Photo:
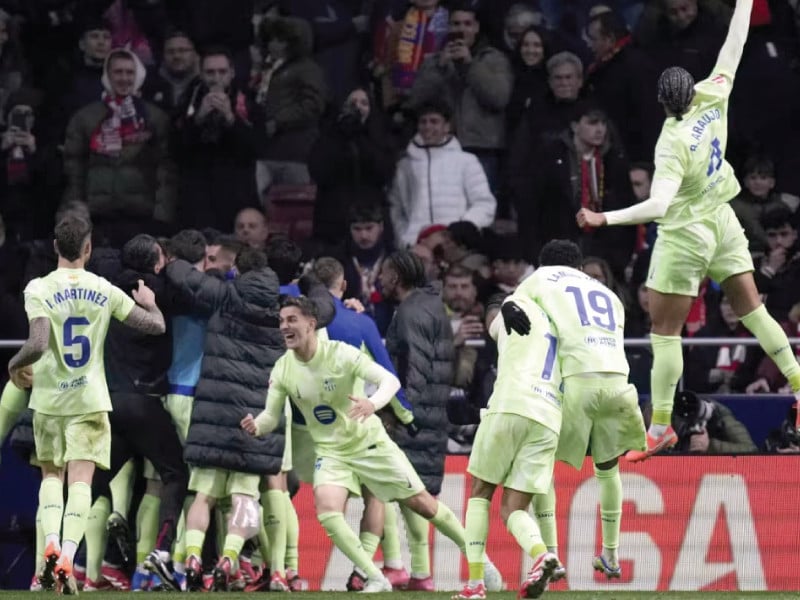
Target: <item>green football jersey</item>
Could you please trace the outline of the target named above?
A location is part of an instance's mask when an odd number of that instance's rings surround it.
[[[125,320],[135,305],[129,296],[106,280],[82,269],[59,268],[46,276],[32,280],[24,291],[26,313],[29,320],[44,317],[50,320],[50,333],[48,350],[33,366],[34,382],[31,395],[30,407],[39,413],[53,415],[76,415],[112,410],[104,369],[104,342],[111,318]]]
[[[318,340],[317,350],[310,361],[304,362],[298,359],[293,351],[287,351],[276,363],[272,371],[265,410],[278,422],[287,396],[292,404],[292,410],[298,410],[302,415],[308,432],[314,441],[318,454],[349,456],[357,454],[386,436],[381,420],[373,414],[361,423],[347,416],[354,403],[350,398],[359,379],[378,384],[384,376],[394,376],[358,349],[340,341]]]
[[[558,357],[558,339],[546,313],[530,299],[520,296],[511,296],[527,314],[531,322],[531,332],[526,337],[513,333],[507,335],[502,315],[498,313],[490,328],[490,332],[497,342],[498,352],[497,377],[486,409],[490,413],[509,413],[519,415],[538,422],[557,433],[561,427],[561,369]]]
[[[740,187],[732,167],[725,159],[728,135],[727,125],[729,96],[733,86],[733,74],[726,72],[718,66],[710,78],[695,84],[695,96],[688,110],[679,121],[672,117],[666,119],[655,149],[655,177],[679,182],[680,186],[665,215],[657,221],[663,231],[683,228],[714,212],[716,208],[729,201],[739,193]]]
[[[555,266],[541,267],[523,281],[508,299],[512,300],[518,297],[527,298],[537,303],[546,313],[554,325],[558,340],[562,377],[588,373],[618,373],[628,376],[629,367],[624,351],[624,307],[619,298],[605,285],[574,268]]]

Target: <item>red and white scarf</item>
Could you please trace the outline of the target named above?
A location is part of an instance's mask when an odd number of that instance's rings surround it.
[[[118,156],[125,145],[141,143],[149,139],[152,134],[149,130],[144,116],[143,103],[132,96],[121,97],[104,94],[103,100],[108,109],[107,115],[91,136],[90,145],[91,152],[111,156]]]

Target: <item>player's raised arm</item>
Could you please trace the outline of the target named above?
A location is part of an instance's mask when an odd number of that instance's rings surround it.
[[[576,214],[576,221],[579,227],[597,227],[619,225],[631,225],[645,223],[664,217],[670,205],[677,194],[680,187],[680,181],[655,176],[651,188],[651,197],[647,200],[633,205],[624,209],[599,213],[583,208]]]
[[[270,432],[278,427],[286,402],[287,393],[285,387],[278,381],[279,373],[279,368],[277,364],[273,370],[272,376],[268,390],[265,409],[255,417],[251,414],[246,415],[242,420],[240,424],[243,429],[252,435],[256,436],[260,436]]]
[[[36,317],[31,320],[29,326],[29,336],[25,343],[9,362],[8,367],[9,372],[13,381],[17,371],[38,361],[47,349],[49,340],[50,328],[50,320],[46,317]],[[18,383],[14,380],[15,385]]]
[[[720,51],[712,76],[722,73],[732,80],[740,62],[749,31],[753,0],[736,0],[736,4],[726,39]]]
[[[137,303],[123,321],[124,324],[147,334],[154,335],[162,335],[166,330],[165,318],[155,303],[155,296],[152,290],[146,286],[142,280],[139,280],[137,289],[132,292],[134,299]]]
[[[354,351],[353,362],[355,366],[357,375],[366,381],[376,384],[378,387],[372,395],[367,399],[351,397],[355,404],[348,415],[352,418],[361,419],[369,416],[387,405],[401,387],[399,379],[393,374],[356,349],[348,346],[348,351]]]

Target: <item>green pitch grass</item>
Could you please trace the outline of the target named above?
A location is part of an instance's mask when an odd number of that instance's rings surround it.
[[[742,592],[614,592],[610,591],[578,592],[565,591],[544,593],[542,599],[565,600],[798,600],[798,593]],[[347,598],[368,598],[372,600],[449,600],[453,592],[442,592],[432,593],[399,591],[390,593],[372,594],[365,596],[344,592],[300,592],[298,595],[301,600],[326,600],[332,598],[343,600]],[[0,591],[0,600],[31,600],[42,596],[26,591]],[[106,593],[93,592],[83,597],[93,600],[121,600],[135,594],[118,592]],[[226,593],[219,596],[225,600],[253,600],[261,594]],[[511,600],[516,598],[516,592],[488,593],[488,600]],[[136,598],[151,598],[153,594],[158,598],[173,597],[174,594],[152,593],[137,593]],[[200,593],[195,593],[194,597],[200,598]]]

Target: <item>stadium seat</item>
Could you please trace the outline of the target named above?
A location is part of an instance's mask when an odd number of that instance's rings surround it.
[[[296,243],[300,243],[310,237],[312,231],[313,215],[317,189],[315,185],[284,185],[271,185],[265,196],[265,204],[269,226],[270,234],[283,234]]]

